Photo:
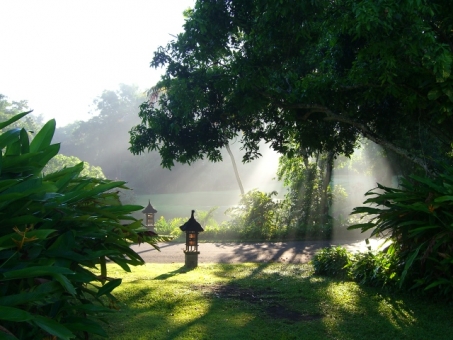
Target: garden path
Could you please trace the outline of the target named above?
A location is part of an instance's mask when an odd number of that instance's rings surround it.
[[[336,242],[322,241],[299,241],[277,242],[255,243],[200,243],[198,263],[233,263],[256,262],[271,262],[304,263],[310,261],[313,256],[319,249],[333,245],[340,245],[353,252],[358,251],[365,251],[367,246],[364,240],[356,240],[354,241],[340,241]],[[147,244],[135,245],[131,248],[138,253],[147,263],[184,263],[184,255],[183,250],[186,244],[170,242],[171,243],[159,243],[160,251],[156,250]],[[376,249],[381,242],[372,239],[370,242],[372,249]]]

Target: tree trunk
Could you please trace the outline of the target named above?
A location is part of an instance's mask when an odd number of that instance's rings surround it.
[[[328,188],[332,178],[334,154],[331,150],[327,155],[324,177],[323,178],[321,198],[320,205],[320,221],[322,225],[326,224],[328,219],[329,211],[329,205],[330,207],[328,196]]]
[[[237,182],[239,186],[242,197],[245,194],[244,191],[242,183],[238,172],[235,160],[228,143],[227,142],[226,147],[227,151],[231,159],[235,175]]]

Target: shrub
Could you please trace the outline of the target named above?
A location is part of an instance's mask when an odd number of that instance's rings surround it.
[[[343,247],[339,246],[331,247],[324,248],[317,252],[313,258],[312,263],[314,267],[315,274],[319,275],[342,278],[348,278],[349,276],[348,269],[350,265],[352,255]]]
[[[180,217],[176,218],[174,218],[168,221],[162,216],[161,216],[156,223],[155,228],[156,226],[156,232],[160,234],[161,235],[171,236],[173,238],[177,238],[181,236],[182,236],[182,232],[179,227],[183,225],[184,224],[186,220]]]
[[[348,229],[372,230],[371,236],[383,236],[392,241],[392,245],[388,249],[394,258],[395,264],[395,272],[399,273],[398,280],[399,286],[408,289],[421,289],[429,293],[453,299],[453,168],[445,166],[443,173],[437,175],[434,179],[418,176],[411,176],[409,180],[403,180],[400,189],[390,188],[378,184],[378,191],[372,190],[367,193],[368,198],[365,202],[376,206],[360,207],[354,209],[353,214],[364,214],[373,218],[368,222],[352,226]]]
[[[260,239],[269,240],[274,238],[278,235],[281,228],[282,227],[279,220],[279,211],[280,207],[279,203],[274,201],[272,197],[277,194],[275,191],[268,194],[255,190],[253,190],[242,196],[238,206],[227,210],[226,213],[231,215],[232,219],[228,223],[233,231],[237,231],[242,239]]]
[[[374,252],[368,251],[363,253],[359,253],[351,255],[351,259],[348,266],[349,274],[349,278],[363,285],[394,288],[398,281],[399,276],[395,267],[395,259],[390,253],[384,252]]]
[[[111,311],[108,307],[114,305],[113,289],[121,284],[121,279],[108,277],[105,263],[110,260],[130,272],[130,265],[139,265],[144,263],[143,259],[130,248],[130,244],[145,241],[153,245],[160,239],[149,237],[140,221],[132,217],[131,213],[144,207],[120,204],[117,189],[124,188],[124,183],[79,176],[83,169],[83,163],[43,176],[42,170],[50,159],[59,152],[59,144],[51,144],[56,122],[52,120],[43,126],[31,142],[25,129],[11,129],[0,134],[0,162],[1,166],[0,181],[0,334],[2,338],[41,339],[49,337],[68,339],[76,336],[85,337],[90,333],[107,336],[95,319],[99,314]],[[2,130],[28,113],[27,112],[18,115],[0,124]]]

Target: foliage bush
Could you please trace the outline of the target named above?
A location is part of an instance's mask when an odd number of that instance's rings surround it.
[[[214,240],[218,241],[223,240],[239,240],[239,234],[231,228],[229,224],[225,223],[219,224],[213,217],[213,213],[218,207],[215,207],[208,211],[196,211],[195,217],[204,229],[200,236],[200,240]],[[185,238],[184,233],[180,230],[180,226],[184,224],[188,219],[179,217],[167,221],[162,215],[156,223],[156,232],[160,235],[164,235],[171,236],[176,241],[181,242],[185,242]]]
[[[275,191],[267,194],[256,190],[253,190],[242,196],[238,206],[231,208],[226,211],[232,218],[228,223],[231,229],[239,234],[240,238],[245,240],[256,239],[260,239],[267,240],[274,239],[280,236],[283,230],[280,220],[280,203],[275,201],[272,197],[278,195]]]
[[[320,250],[314,257],[312,261],[315,270],[315,274],[325,276],[334,277],[356,281],[361,284],[369,286],[386,287],[391,289],[396,288],[399,276],[396,270],[394,259],[390,253],[382,252],[370,251],[356,253],[352,253],[346,250],[346,248],[339,246],[332,246]]]
[[[143,264],[142,258],[128,247],[133,243],[145,241],[153,245],[160,239],[149,237],[140,220],[133,218],[130,214],[144,207],[121,204],[116,190],[124,187],[124,183],[79,176],[83,170],[83,163],[52,173],[42,175],[42,169],[59,151],[59,145],[51,143],[55,128],[55,121],[51,120],[43,126],[30,143],[27,130],[18,128],[6,130],[8,126],[29,113],[25,112],[0,123],[0,129],[4,129],[0,136],[0,167],[0,337],[6,339],[87,338],[89,333],[107,336],[96,319],[113,308],[116,301],[112,294],[113,289],[121,284],[121,279],[107,276],[106,261],[114,262],[128,272],[132,266]]]
[[[362,253],[352,254],[349,263],[347,267],[348,271],[348,277],[357,282],[364,285],[380,287],[388,287],[392,289],[397,286],[399,275],[395,267],[395,262],[392,254],[385,252],[378,251],[378,252],[367,251]]]
[[[164,235],[172,237],[173,239],[177,239],[181,238],[182,239],[183,234],[179,227],[183,225],[186,221],[184,219],[180,217],[174,218],[168,221],[166,220],[164,216],[162,216],[156,221],[155,226],[156,232],[161,235]]]
[[[315,270],[315,274],[334,277],[345,278],[349,278],[349,270],[348,268],[351,264],[352,255],[343,247],[339,246],[334,247],[330,247],[324,248],[317,252],[313,258],[312,262]]]
[[[351,226],[350,229],[372,230],[371,236],[383,236],[392,242],[387,251],[394,262],[392,272],[398,273],[398,286],[407,289],[417,289],[450,299],[453,297],[453,168],[449,166],[443,166],[443,173],[437,174],[434,179],[423,176],[410,176],[410,180],[403,178],[400,190],[379,185],[377,190],[371,190],[365,195],[372,196],[364,202],[375,206],[361,207],[355,208],[353,213],[373,217],[369,222]]]

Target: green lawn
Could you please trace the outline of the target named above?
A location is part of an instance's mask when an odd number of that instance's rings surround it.
[[[444,304],[403,295],[385,293],[377,289],[361,287],[352,282],[343,282],[327,278],[313,276],[312,265],[298,265],[274,263],[256,264],[204,264],[189,272],[179,264],[149,264],[133,269],[133,273],[125,273],[113,265],[109,265],[109,277],[123,277],[123,284],[115,290],[119,312],[107,315],[110,323],[106,327],[109,339],[302,339],[445,339],[453,335],[453,324],[451,320],[452,307]]]

